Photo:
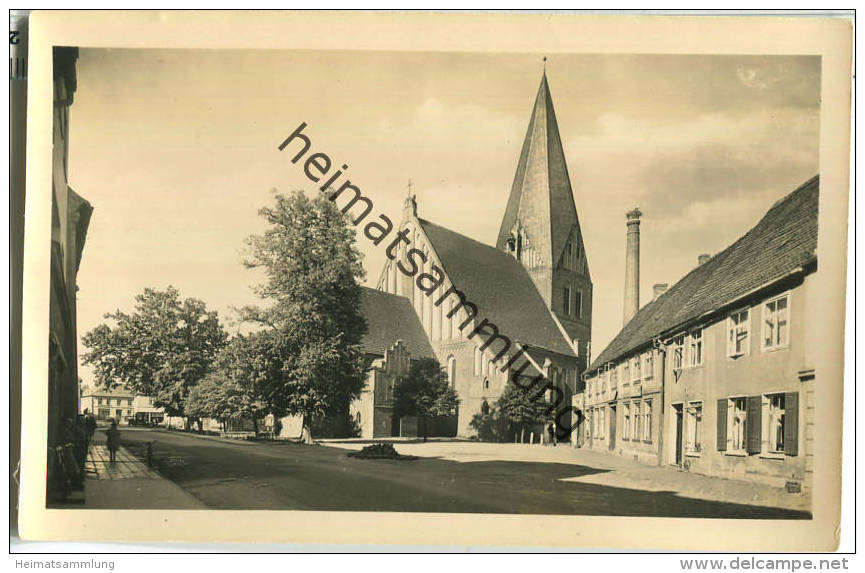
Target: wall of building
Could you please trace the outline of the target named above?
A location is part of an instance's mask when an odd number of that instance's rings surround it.
[[[612,365],[603,373],[587,377],[585,390],[581,395],[586,421],[583,428],[582,446],[601,451],[608,451],[647,463],[659,463],[662,399],[661,354],[652,348],[645,348]],[[640,361],[639,375],[635,374],[635,362],[638,357]],[[624,364],[628,362],[628,374],[626,379]]]
[[[724,317],[703,328],[704,357],[702,366],[684,368],[674,374],[672,361],[668,357],[667,384],[665,406],[665,442],[671,446],[664,451],[664,463],[676,463],[677,411],[702,402],[702,423],[701,451],[695,451],[689,437],[691,419],[685,414],[682,464],[692,472],[754,480],[780,486],[788,481],[805,482],[807,444],[806,435],[812,401],[814,379],[812,367],[805,356],[805,323],[807,292],[813,288],[813,278],[806,278],[804,283],[792,286],[789,290],[775,291],[742,307],[749,309],[750,343],[745,354],[731,358],[727,352],[728,321]],[[727,403],[724,445],[718,444],[720,410],[717,401],[750,396],[760,396],[760,451],[749,453],[733,449],[732,412],[731,404]],[[797,397],[796,455],[770,452],[771,433],[774,429],[769,426],[769,394],[794,393]],[[763,321],[762,309],[764,302],[782,293],[789,293],[789,344],[776,349],[762,349],[761,328]],[[793,403],[787,402],[787,419]]]

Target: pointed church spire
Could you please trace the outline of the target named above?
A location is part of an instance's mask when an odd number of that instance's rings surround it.
[[[506,249],[509,239],[518,240],[514,235],[516,228],[522,228],[525,232],[525,238],[532,246],[535,264],[549,268],[557,264],[578,223],[574,199],[546,74],[544,69],[528,128],[518,162],[517,169],[497,240],[497,248]]]
[[[521,262],[559,325],[580,357],[585,357],[591,336],[592,296],[593,288],[569,176],[546,73],[544,69],[520,155],[515,176],[497,240],[497,247],[510,253]]]

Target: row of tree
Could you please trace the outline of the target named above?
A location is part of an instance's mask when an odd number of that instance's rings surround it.
[[[255,288],[264,305],[239,308],[240,321],[257,326],[257,331],[230,339],[214,311],[208,311],[204,302],[192,298],[182,299],[176,288],[147,289],[137,297],[133,314],[117,311],[104,316],[108,320],[83,336],[84,362],[93,366],[97,383],[107,389],[122,385],[137,394],[150,396],[168,415],[186,417],[188,425],[206,416],[222,421],[245,418],[256,421],[265,414],[303,416],[304,439],[311,440],[310,428],[313,417],[346,410],[352,398],[358,397],[363,386],[364,367],[360,344],[367,325],[360,311],[360,280],[364,275],[354,233],[339,210],[323,196],[311,200],[299,191],[287,196],[275,195],[275,205],[259,211],[268,224],[263,234],[248,237],[245,267],[263,269],[265,280]]]
[[[353,228],[332,202],[321,196],[311,200],[298,191],[290,196],[275,195],[275,205],[259,210],[268,224],[263,234],[248,237],[245,267],[262,269],[266,280],[255,288],[265,305],[238,309],[241,322],[255,326],[252,332],[229,337],[215,311],[209,311],[202,300],[182,297],[175,287],[160,290],[149,288],[135,298],[135,311],[105,314],[107,321],[84,335],[84,362],[93,366],[97,384],[106,389],[122,386],[137,394],[148,396],[170,416],[185,417],[188,427],[206,417],[226,422],[245,419],[257,424],[266,414],[303,416],[302,439],[310,441],[313,420],[327,415],[348,418],[348,404],[360,395],[364,382],[364,363],[360,344],[367,327],[360,310],[360,282],[364,274]],[[425,438],[428,419],[454,415],[460,402],[440,364],[434,359],[413,360],[409,373],[398,380],[394,389],[394,416],[418,416]],[[512,422],[533,423],[546,408],[545,402],[511,385],[497,404]]]

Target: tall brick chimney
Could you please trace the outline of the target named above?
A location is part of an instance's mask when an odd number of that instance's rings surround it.
[[[627,235],[625,281],[624,298],[623,325],[627,324],[639,309],[639,270],[640,218],[642,214],[638,207],[627,213]]]

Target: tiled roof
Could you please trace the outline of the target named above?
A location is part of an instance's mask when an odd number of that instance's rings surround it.
[[[393,346],[400,339],[413,358],[422,357],[436,357],[424,330],[408,298],[361,286],[361,310],[367,322],[367,331],[361,343],[364,353],[383,356],[386,350]]]
[[[653,337],[679,327],[705,314],[719,309],[756,289],[780,278],[816,259],[819,177],[815,176],[771,207],[760,222],[732,245],[692,271],[656,300],[643,307],[627,324],[589,367],[590,372],[608,362],[613,361],[649,342]]]
[[[96,388],[86,390],[83,396],[88,397],[92,396],[97,397],[116,397],[131,398],[135,395],[130,391],[118,388],[107,390]]]
[[[513,257],[502,251],[425,220],[419,219],[428,238],[439,256],[447,274],[457,289],[464,292],[468,300],[477,305],[479,317],[486,318],[497,325],[501,334],[521,344],[541,347],[565,355],[574,356],[573,350],[552,318],[549,310],[524,267]]]

